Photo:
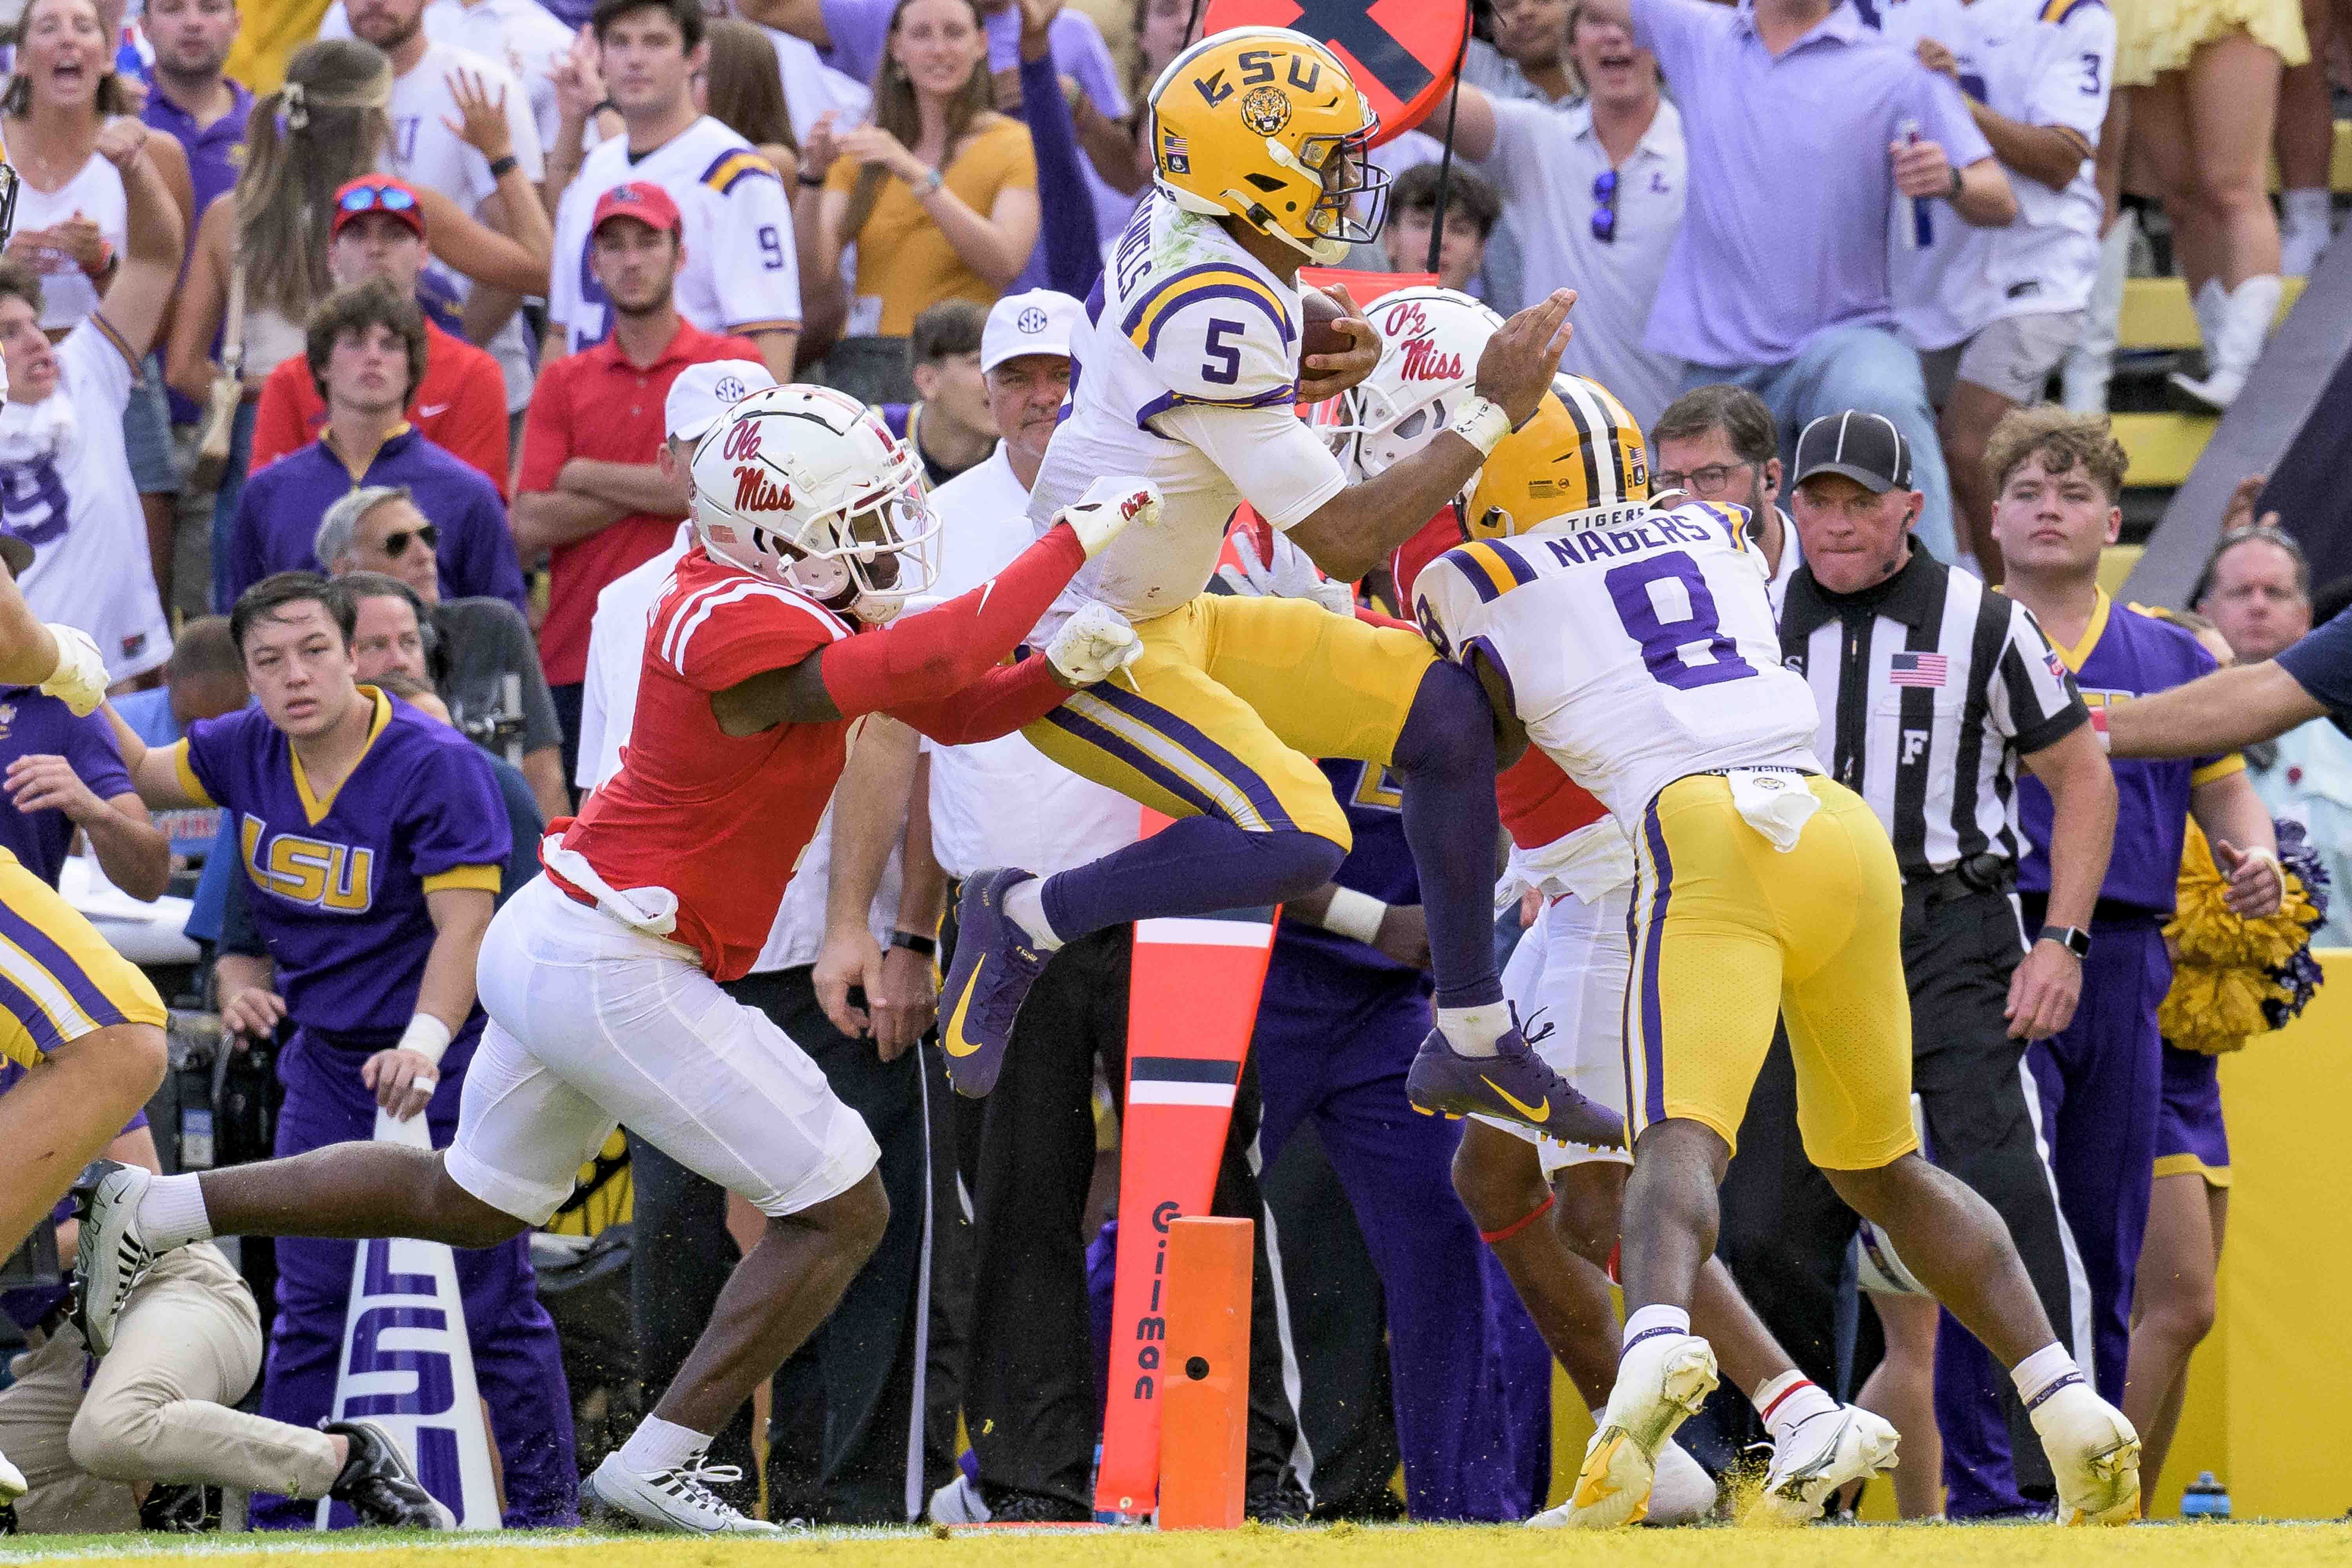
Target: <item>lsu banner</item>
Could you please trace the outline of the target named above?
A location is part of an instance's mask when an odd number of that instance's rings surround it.
[[[426,1489],[450,1510],[462,1530],[498,1531],[501,1520],[453,1253],[446,1245],[411,1238],[376,1238],[358,1243],[333,1408],[335,1420],[370,1419],[387,1428],[406,1447]],[[374,1140],[430,1148],[426,1120],[422,1113],[403,1123],[378,1110]],[[349,1528],[357,1521],[347,1507],[321,1500],[318,1528]]]

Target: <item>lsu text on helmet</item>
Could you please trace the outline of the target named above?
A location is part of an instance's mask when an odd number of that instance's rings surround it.
[[[1182,210],[1213,216],[1230,215],[1323,266],[1342,261],[1350,247],[1376,237],[1384,216],[1389,176],[1367,160],[1379,118],[1335,54],[1320,43],[1286,28],[1257,26],[1231,29],[1201,40],[1168,63],[1150,93],[1151,146],[1157,183]]]
[[[1370,479],[1410,457],[1451,423],[1472,395],[1479,356],[1491,334],[1504,324],[1502,317],[1481,301],[1457,291],[1419,285],[1386,293],[1365,310],[1381,340],[1381,359],[1364,381],[1321,407],[1336,409],[1334,420],[1319,426],[1337,455],[1360,478]],[[1464,500],[1475,481],[1475,475],[1464,488]]]
[[[1519,535],[1575,514],[1622,509],[1630,514],[1647,507],[1649,475],[1644,437],[1632,414],[1598,382],[1560,372],[1528,421],[1501,441],[1483,466],[1463,521],[1471,540]]]
[[[695,526],[706,551],[756,575],[795,588],[835,610],[877,625],[892,618],[908,596],[925,591],[937,577],[930,547],[939,531],[922,489],[919,459],[865,404],[830,388],[795,384],[762,389],[735,404],[699,438],[691,461]]]

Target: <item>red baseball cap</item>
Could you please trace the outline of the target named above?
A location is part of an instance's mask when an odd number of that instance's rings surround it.
[[[593,236],[611,216],[627,216],[656,229],[677,233],[682,230],[682,218],[676,203],[660,185],[646,181],[634,181],[618,185],[606,192],[598,201],[592,215],[591,232]]]
[[[331,237],[357,217],[369,213],[381,212],[406,225],[421,239],[426,238],[426,227],[420,195],[414,186],[394,176],[373,174],[352,179],[336,191]]]

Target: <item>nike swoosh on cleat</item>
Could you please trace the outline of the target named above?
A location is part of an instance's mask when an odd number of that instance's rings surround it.
[[[960,1058],[971,1055],[980,1048],[980,1043],[966,1039],[963,1026],[971,997],[978,987],[986,962],[983,958],[975,963],[971,978],[962,992],[941,1036],[942,1047],[951,1057]]]
[[[1536,1106],[1530,1107],[1494,1082],[1492,1079],[1481,1074],[1479,1079],[1514,1110],[1532,1121],[1541,1122],[1549,1119],[1549,1100],[1548,1096]]]

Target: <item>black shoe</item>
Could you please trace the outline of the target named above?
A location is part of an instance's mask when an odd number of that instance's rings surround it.
[[[1051,1495],[1012,1489],[991,1491],[986,1497],[990,1510],[989,1523],[1029,1523],[1090,1522],[1094,1518],[1090,1508]]]
[[[0,1505],[0,1537],[13,1536],[18,1533],[19,1528],[18,1519],[14,1503]]]
[[[1308,1521],[1311,1504],[1303,1489],[1286,1468],[1272,1483],[1251,1488],[1245,1501],[1245,1514],[1248,1519],[1266,1524],[1301,1524]]]
[[[351,1507],[363,1526],[444,1531],[456,1529],[456,1517],[424,1488],[407,1456],[392,1435],[376,1423],[362,1420],[323,1424],[323,1432],[347,1437],[350,1447],[346,1463],[331,1489],[330,1497]]]
[[[155,1483],[140,1505],[141,1529],[150,1531],[193,1534],[220,1531],[222,1522],[223,1498],[221,1487],[197,1483]]]

